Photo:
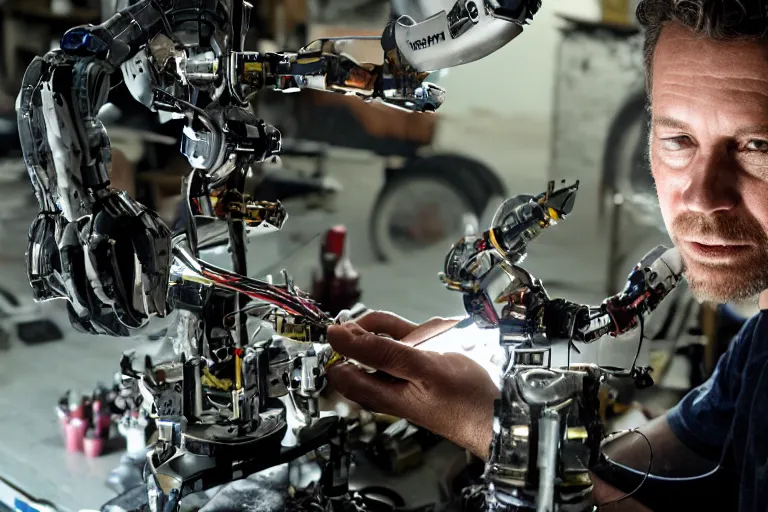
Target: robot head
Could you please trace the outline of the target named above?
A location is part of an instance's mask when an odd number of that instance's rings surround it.
[[[186,96],[184,89],[189,85],[208,93],[213,100],[217,98],[227,89],[226,62],[227,56],[241,51],[249,28],[251,4],[242,0],[162,0],[169,5],[165,12],[165,22],[166,30],[152,38],[145,47],[121,66],[125,84],[135,99],[147,107],[153,107],[155,90],[166,91],[171,97],[182,98]],[[112,15],[134,4],[139,0],[104,0],[103,16]],[[176,113],[160,112],[161,122],[185,116]]]

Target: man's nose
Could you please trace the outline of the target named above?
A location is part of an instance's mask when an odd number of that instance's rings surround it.
[[[715,212],[729,210],[737,206],[739,199],[737,187],[738,174],[729,161],[727,151],[722,153],[700,154],[698,161],[689,167],[687,182],[682,194],[682,199],[688,210],[705,214],[711,214]]]

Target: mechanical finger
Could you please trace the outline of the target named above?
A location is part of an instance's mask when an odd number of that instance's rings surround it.
[[[31,226],[29,232],[28,243],[26,257],[28,279],[32,287],[34,299],[39,301],[63,297],[67,296],[66,288],[61,278],[61,263],[55,237],[58,216],[53,214],[40,213]]]

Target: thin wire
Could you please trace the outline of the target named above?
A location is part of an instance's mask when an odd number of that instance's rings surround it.
[[[667,477],[656,475],[646,475],[646,478],[650,478],[651,480],[663,482],[674,482],[678,483],[683,482],[690,482],[699,480],[713,476],[723,467],[727,456],[727,450],[723,450],[721,453],[720,458],[716,466],[708,472],[698,475],[687,477]],[[639,475],[641,472],[633,468],[617,462],[611,459],[607,455],[603,454],[608,462],[628,472]],[[732,438],[734,430],[734,424],[732,423],[726,439]],[[617,433],[609,435],[605,439],[615,435]]]
[[[218,286],[245,294],[252,298],[262,300],[276,305],[295,315],[304,316],[319,321],[323,320],[324,316],[314,304],[297,295],[293,295],[280,287],[259,282],[250,278],[245,278],[236,274],[226,275],[220,275],[204,268],[203,277],[213,280]]]
[[[630,372],[632,372],[636,367],[637,362],[641,352],[644,336],[644,318],[642,313],[638,316],[640,327],[640,334],[637,351],[631,367]]]
[[[689,477],[666,477],[655,475],[649,475],[648,478],[654,481],[678,483],[683,482],[691,482],[714,476],[720,469],[723,464],[719,463],[713,469],[706,473]],[[606,459],[613,465],[631,473],[642,475],[643,473],[635,469],[612,460],[606,457]]]
[[[618,503],[632,496],[642,488],[652,471],[653,459],[653,450],[651,442],[645,434],[636,429],[632,429],[623,432],[630,433],[634,433],[640,435],[647,443],[649,450],[649,460],[647,469],[641,481],[633,491],[621,497],[606,503],[600,504],[599,507],[602,507]],[[620,431],[606,437],[606,439],[622,432]],[[607,455],[604,455],[609,462],[614,463]]]
[[[258,309],[263,308],[267,310],[263,315],[256,315],[259,319],[263,319],[274,311],[278,306],[274,304],[270,303],[265,304],[263,303],[250,303],[244,307],[235,310],[225,315],[222,319],[226,322],[227,319],[232,317],[239,313],[246,313],[254,309]]]
[[[644,318],[642,313],[638,316],[640,327],[640,334],[638,342],[638,347],[631,367],[629,372],[623,371],[616,371],[609,369],[612,367],[603,367],[600,363],[600,349],[597,353],[597,364],[601,369],[603,371],[614,376],[629,376],[636,367],[637,362],[642,349],[642,345],[644,337]]]
[[[640,483],[633,491],[615,500],[600,505],[601,507],[614,504],[622,501],[630,497],[640,490],[647,480],[651,473],[653,462],[653,450],[651,442],[645,434],[636,429],[632,429],[625,432],[639,434],[647,443],[649,450],[649,460],[647,469]],[[640,335],[638,343],[638,348],[630,370],[630,374],[635,368],[641,352],[644,335],[644,318],[642,312],[638,317],[640,328]],[[616,464],[606,455],[604,455],[609,462]],[[615,433],[606,437],[606,439],[617,434]]]
[[[169,38],[179,47],[183,47],[183,44],[173,30],[164,10],[158,5],[157,6],[158,10],[160,14],[162,22]]]
[[[571,349],[573,345],[573,338],[575,330],[576,318],[574,320],[571,324],[569,335],[568,345],[567,352],[567,368],[570,368],[571,364]]]
[[[226,270],[214,266],[198,260],[198,264],[202,267],[204,277],[213,278],[210,276],[215,276],[215,279],[231,283],[250,287],[260,291],[268,290],[278,295],[281,295],[289,299],[295,299],[300,297],[289,292],[286,286],[274,285],[262,280],[245,276]]]

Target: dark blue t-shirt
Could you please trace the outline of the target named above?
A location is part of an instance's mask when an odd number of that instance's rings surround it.
[[[708,381],[688,394],[677,406],[668,413],[668,420],[677,437],[691,449],[715,461],[722,461],[739,475],[739,511],[768,511],[768,311],[763,311],[747,322],[718,363],[715,371]]]

